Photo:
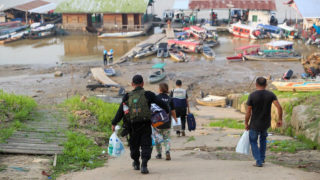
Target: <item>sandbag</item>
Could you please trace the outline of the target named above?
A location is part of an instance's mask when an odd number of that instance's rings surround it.
[[[237,145],[236,150],[237,153],[248,155],[250,154],[250,148],[249,135],[249,131],[245,131],[241,137]]]

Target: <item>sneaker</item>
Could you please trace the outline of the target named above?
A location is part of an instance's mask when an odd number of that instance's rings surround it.
[[[160,154],[159,153],[156,157],[156,159],[162,159],[162,155]]]
[[[140,170],[140,162],[138,161],[134,161],[132,164],[132,165],[135,171],[136,170]]]
[[[167,161],[171,160],[170,152],[166,152],[166,159]]]
[[[263,164],[259,164],[257,163],[252,166],[259,167],[263,167]]]
[[[180,137],[180,132],[178,130],[176,134],[177,134],[177,137]]]
[[[181,136],[185,136],[185,132],[183,131],[181,134]]]
[[[141,173],[144,174],[148,174],[149,172],[147,166],[141,166]]]

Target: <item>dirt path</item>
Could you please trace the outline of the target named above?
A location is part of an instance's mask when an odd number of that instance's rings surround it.
[[[195,110],[193,111],[197,116],[197,121],[199,126],[196,132],[187,133],[187,137],[179,137],[172,136],[172,161],[168,162],[164,160],[158,160],[154,158],[156,152],[153,152],[149,165],[150,175],[141,175],[140,172],[132,170],[130,157],[128,148],[122,157],[109,160],[104,167],[86,171],[76,172],[62,176],[58,179],[65,180],[80,180],[93,179],[97,180],[114,179],[124,180],[129,179],[182,179],[186,180],[191,179],[221,179],[268,179],[291,180],[296,179],[313,180],[319,178],[319,174],[280,166],[271,163],[267,161],[264,168],[259,168],[253,167],[254,161],[251,156],[240,155],[233,152],[243,130],[239,130],[215,128],[211,128],[206,126],[214,114],[215,119],[225,118],[242,119],[244,115],[234,111],[233,109],[226,109],[199,107],[199,111]],[[290,139],[289,137],[277,136],[269,136],[269,140],[282,139]],[[209,113],[209,117],[203,115]]]

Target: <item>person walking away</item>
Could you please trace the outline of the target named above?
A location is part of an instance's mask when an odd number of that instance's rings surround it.
[[[283,112],[280,103],[279,103],[275,94],[271,92],[266,90],[267,84],[267,80],[263,77],[258,77],[256,80],[256,91],[250,94],[247,103],[248,107],[245,118],[245,129],[249,131],[249,139],[253,156],[255,158],[256,162],[255,166],[262,167],[265,161],[266,145],[266,139],[268,135],[267,131],[271,124],[271,108],[273,103],[276,106],[278,113],[279,120],[277,124],[278,128],[282,126],[282,116]],[[258,147],[257,141],[259,137],[260,147]],[[250,119],[250,124],[248,123]]]
[[[169,114],[169,109],[166,103],[156,97],[154,93],[149,91],[145,91],[143,87],[144,86],[143,77],[140,75],[135,75],[132,80],[132,87],[135,89],[124,96],[119,108],[112,122],[112,131],[114,131],[117,124],[124,118],[128,122],[128,126],[130,153],[131,157],[134,161],[133,162],[133,166],[134,170],[140,170],[140,147],[141,149],[141,157],[142,161],[141,166],[141,173],[145,174],[149,173],[147,166],[148,161],[151,157],[152,149],[152,142],[151,135],[152,131],[151,126],[151,112],[150,108],[152,103],[156,104],[163,109]]]
[[[107,64],[107,54],[108,54],[107,50],[104,50],[103,57],[103,63],[105,67]]]
[[[182,129],[181,131],[177,131],[176,133],[179,138],[180,134],[181,136],[185,136],[186,117],[187,113],[190,114],[190,110],[188,101],[188,97],[187,92],[186,90],[182,88],[182,82],[181,80],[177,80],[176,83],[176,88],[171,91],[171,95],[170,95],[173,99],[174,106],[176,111],[176,116],[180,118],[181,119]]]
[[[166,160],[171,160],[170,151],[170,134],[171,120],[171,116],[173,117],[176,122],[177,122],[176,114],[174,105],[172,99],[168,94],[169,91],[168,84],[164,83],[160,83],[159,86],[159,94],[157,97],[163,101],[168,105],[170,111],[169,116],[170,121],[169,121],[162,125],[156,128],[158,129],[160,134],[163,136],[164,144],[166,155]],[[161,144],[157,144],[156,146],[157,154],[156,158],[159,159],[163,158],[162,157],[162,146]]]
[[[110,50],[107,55],[108,55],[109,63],[113,63],[113,57],[114,51],[115,50],[111,49]]]

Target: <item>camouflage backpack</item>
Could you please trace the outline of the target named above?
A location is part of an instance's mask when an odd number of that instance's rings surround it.
[[[149,107],[148,102],[145,96],[145,92],[142,88],[142,90],[138,90],[130,92],[128,102],[129,112],[128,116],[131,123],[138,122],[144,122],[151,121],[151,111]]]

